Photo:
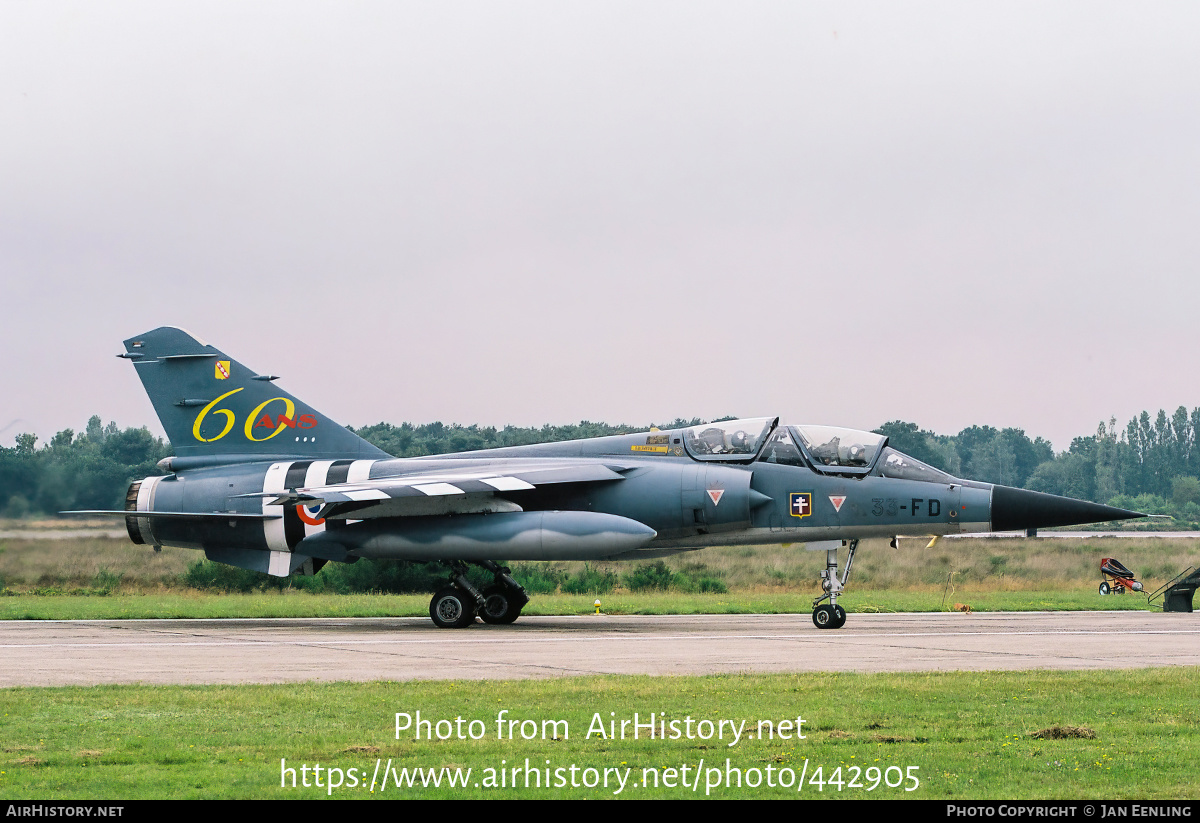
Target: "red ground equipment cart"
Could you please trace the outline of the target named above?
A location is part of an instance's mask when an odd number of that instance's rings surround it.
[[[1139,592],[1143,590],[1142,584],[1134,579],[1134,574],[1116,559],[1110,558],[1103,558],[1100,564],[1100,569],[1104,578],[1099,587],[1099,593],[1104,596],[1110,593],[1124,594],[1127,590]]]

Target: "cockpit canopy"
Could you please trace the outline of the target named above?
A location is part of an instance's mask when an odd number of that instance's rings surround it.
[[[821,473],[860,476],[872,474],[886,477],[944,483],[955,482],[955,477],[889,447],[887,436],[848,428],[817,425],[779,426],[779,418],[753,418],[709,423],[683,430],[683,443],[693,459],[704,461],[740,462],[758,461],[806,467]]]
[[[812,425],[792,427],[816,466],[835,467],[870,468],[880,448],[888,441],[885,436],[846,428]]]
[[[715,422],[684,429],[683,437],[686,448],[693,457],[704,460],[739,458],[743,460],[750,460],[757,454],[764,438],[778,422],[778,418],[755,418],[749,419]]]

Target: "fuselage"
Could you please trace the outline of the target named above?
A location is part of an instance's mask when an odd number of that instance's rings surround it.
[[[767,439],[804,443],[798,434],[773,425],[758,436],[755,451],[696,455],[688,445],[687,430],[660,431],[420,458],[364,460],[284,460],[193,468],[162,478],[149,478],[131,493],[130,510],[205,514],[203,521],[180,518],[128,518],[131,536],[138,542],[203,549],[296,552],[330,543],[333,531],[349,556],[387,556],[433,560],[464,551],[461,541],[438,548],[437,541],[419,537],[435,520],[437,532],[451,537],[468,531],[480,557],[556,560],[651,556],[715,545],[750,545],[896,536],[927,536],[990,530],[992,486],[936,474],[936,481],[885,476],[878,459],[886,442],[877,436],[872,461],[845,466],[821,464],[804,449],[766,451]],[[273,506],[265,494],[287,490],[474,471],[501,475],[538,461],[551,464],[558,459],[612,469],[610,480],[546,485],[489,493],[492,503],[481,510],[478,501],[458,512],[454,507],[469,495],[445,494],[425,501],[429,511],[406,510],[405,516],[390,516],[386,507],[374,506],[357,522],[354,517],[320,518],[320,506]],[[582,539],[513,543],[510,532],[523,512],[525,527],[567,531]],[[621,540],[618,520],[635,521],[654,532],[637,541]],[[215,512],[272,517],[264,520],[212,518]],[[498,529],[497,546],[487,550],[489,529]],[[382,535],[402,535],[389,543]],[[545,513],[537,522],[527,515]]]
[[[430,600],[430,618],[441,628],[465,628],[478,618],[497,626],[515,621],[530,598],[502,561],[636,559],[720,545],[797,544],[826,553],[821,598],[814,602],[813,621],[820,628],[839,628],[847,617],[838,604],[860,539],[1047,527],[1130,518],[1141,515],[1098,504],[956,478],[889,447],[881,434],[821,425],[787,426],[774,417],[722,421],[600,438],[407,459],[394,458],[275,384],[276,375],[259,373],[182,329],[164,326],[125,340],[123,357],[133,363],[176,453],[158,465],[170,473],[132,483],[123,510],[73,512],[77,514],[123,516],[134,543],[202,549],[210,560],[280,576],[316,573],[324,563],[379,558],[441,562],[450,576]],[[466,576],[471,564],[493,576],[482,590]],[[843,544],[847,555],[845,572],[839,577],[837,555]]]

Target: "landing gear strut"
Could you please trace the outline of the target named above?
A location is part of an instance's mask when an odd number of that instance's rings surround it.
[[[839,595],[843,592],[849,576],[859,540],[841,541],[849,549],[844,571],[840,580],[837,573],[837,547],[827,550],[827,564],[821,575],[824,594],[813,602],[814,607],[812,617],[815,626],[820,629],[834,629],[841,628],[847,619],[845,610],[836,602]],[[829,600],[829,604],[821,605],[825,599]]]
[[[491,561],[483,561],[481,565],[493,574],[495,582],[482,590],[485,600],[479,610],[479,615],[486,623],[499,625],[510,624],[518,618],[524,605],[529,602],[528,593],[511,577],[509,568],[499,566]]]
[[[437,628],[464,628],[473,624],[477,615],[489,624],[510,624],[519,617],[522,607],[529,602],[528,594],[510,575],[510,570],[491,561],[477,561],[479,565],[493,574],[494,582],[479,590],[467,578],[467,563],[456,561],[450,564],[451,572],[449,584],[434,594],[429,607],[430,616]]]

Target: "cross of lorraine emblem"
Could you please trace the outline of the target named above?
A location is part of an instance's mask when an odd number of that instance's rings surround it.
[[[793,517],[805,517],[811,515],[812,511],[812,492],[801,492],[799,493],[790,493],[789,497],[790,501],[790,512]]]

